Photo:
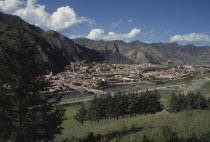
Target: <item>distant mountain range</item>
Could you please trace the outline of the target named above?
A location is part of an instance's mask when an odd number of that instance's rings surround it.
[[[185,45],[183,46],[176,43],[144,43],[140,41],[135,41],[128,43],[119,40],[111,41],[96,41],[85,38],[79,38],[72,40],[76,43],[87,47],[91,49],[100,50],[111,50],[115,52],[119,53],[131,60],[137,63],[142,63],[163,64],[210,64],[210,47],[206,46],[196,46],[191,44]]]
[[[70,39],[59,33],[55,31],[45,31],[34,25],[32,25],[26,22],[20,18],[21,17],[5,14],[0,12],[0,41],[5,40],[10,41],[13,39],[13,35],[17,32],[17,24],[20,22],[24,30],[25,35],[31,43],[36,43],[40,53],[42,55],[43,59],[48,67],[55,72],[59,72],[64,70],[65,66],[69,64],[69,62],[83,60],[90,62],[97,61],[95,62],[117,63],[129,63],[127,64],[133,63],[133,61],[127,58],[116,52],[110,50],[102,51],[90,49],[75,43]]]
[[[0,41],[4,40],[11,41],[13,40],[13,36],[17,31],[17,24],[20,22],[25,32],[25,35],[31,43],[36,43],[39,51],[49,69],[55,72],[60,72],[64,70],[65,66],[69,64],[69,62],[76,61],[85,60],[89,62],[93,62],[94,61],[98,62],[113,63],[122,63],[126,64],[141,63],[164,64],[210,64],[210,47],[206,46],[199,47],[191,44],[182,46],[176,43],[144,43],[140,41],[135,41],[128,43],[119,40],[111,41],[96,41],[85,38],[80,38],[72,40],[59,33],[55,31],[45,31],[34,25],[29,24],[17,16],[5,14],[0,12]]]

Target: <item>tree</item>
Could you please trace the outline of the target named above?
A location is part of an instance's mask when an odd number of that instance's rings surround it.
[[[98,98],[95,96],[97,95],[95,95],[93,100],[92,100],[87,112],[87,116],[88,120],[90,120],[92,124],[92,121],[99,121],[98,116],[98,111],[97,113],[98,105],[97,107],[98,102]]]
[[[109,93],[105,94],[102,94],[98,97],[94,97],[93,101],[91,101],[90,105],[87,110],[87,119],[93,121],[99,121],[104,119],[106,120],[110,118],[119,119],[119,117],[129,116],[132,117],[137,115],[135,114],[141,114],[154,113],[162,111],[163,107],[160,103],[160,96],[159,92],[156,90],[151,92],[149,91],[139,93],[137,92],[133,92],[126,94],[124,93],[126,92],[115,92],[113,96]]]
[[[108,82],[107,81],[99,80],[98,80],[96,84],[100,87],[107,87],[108,86]]]
[[[208,107],[208,100],[202,95],[198,92],[199,93],[190,92],[189,91],[186,95],[181,93],[176,94],[174,93],[172,94],[170,102],[170,110],[174,112],[183,110],[188,109],[188,110],[191,109],[207,109]]]
[[[173,92],[170,100],[170,110],[171,112],[175,112],[183,110],[187,107],[187,98],[185,94],[180,93],[176,94],[177,93]]]
[[[203,94],[202,96],[200,92],[196,93],[192,92],[188,92],[187,95],[187,100],[188,106],[192,109],[205,109],[209,106],[207,106],[207,101],[205,96],[204,98]]]
[[[128,102],[129,102],[128,109],[127,111],[130,116],[131,117],[139,112],[140,112],[141,107],[141,103],[140,102],[138,106],[138,101],[139,99],[136,94],[137,93],[132,92],[130,93],[129,93],[128,97],[129,95]]]
[[[155,90],[151,92],[150,95],[150,102],[149,100],[150,104],[150,113],[154,113],[159,112],[163,110],[163,107],[160,102],[160,97],[161,99],[160,93],[156,90]]]
[[[85,107],[84,103],[82,103],[81,108],[78,112],[74,117],[75,119],[83,125],[84,123],[87,119],[87,109]]]
[[[114,107],[113,102],[112,95],[110,93],[108,93],[101,96],[104,96],[104,101],[105,99],[104,104],[105,102],[104,106],[105,104],[105,112],[106,118],[104,119],[108,119],[112,117],[113,111],[113,105]]]
[[[17,33],[15,36],[14,42],[0,42],[0,123],[0,140],[3,139],[4,141],[11,140],[17,142],[49,141],[54,139],[55,135],[61,133],[62,128],[61,124],[64,119],[64,108],[58,105],[61,97],[54,94],[45,93],[50,85],[50,81],[44,77],[45,71],[44,63],[38,53],[38,50],[35,45],[31,45],[28,40],[24,37],[24,31],[19,28]]]

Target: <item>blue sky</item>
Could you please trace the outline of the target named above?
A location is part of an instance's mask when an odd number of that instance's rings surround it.
[[[69,37],[86,37],[97,40],[101,39],[106,40],[115,40],[117,39],[127,41],[139,40],[146,42],[177,42],[181,44],[186,44],[191,43],[201,45],[210,45],[210,0],[0,0],[0,11],[11,14],[18,15],[30,23],[35,24],[46,30],[52,29],[56,30]],[[11,6],[13,2],[17,6]],[[9,5],[6,1],[10,2]]]

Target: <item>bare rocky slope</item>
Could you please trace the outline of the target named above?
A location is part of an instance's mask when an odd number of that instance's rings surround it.
[[[177,64],[210,64],[210,47],[206,46],[201,47],[189,44],[190,45],[180,45],[176,43],[144,43],[140,41],[135,41],[128,43],[119,40],[111,41],[102,41],[104,40],[96,41],[85,38],[78,38],[73,40],[74,42],[87,47],[91,49],[102,50],[111,50],[119,53],[130,59],[135,62],[139,63],[143,63],[164,64],[170,64],[168,63]]]

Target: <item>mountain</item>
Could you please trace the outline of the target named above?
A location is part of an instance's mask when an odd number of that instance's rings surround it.
[[[170,63],[175,64],[210,64],[210,47],[206,46],[201,47],[189,44],[190,45],[180,45],[176,43],[144,43],[140,41],[135,41],[128,43],[119,40],[109,41],[104,41],[102,40],[96,41],[85,38],[79,38],[72,40],[76,43],[87,47],[91,49],[100,50],[111,50],[121,54],[131,60],[138,63],[143,63],[162,64],[166,64]]]
[[[144,43],[140,41],[135,41],[128,43],[119,40],[111,41],[96,41],[85,38],[80,38],[72,40],[57,32],[52,30],[48,31],[43,30],[37,26],[29,24],[17,16],[5,14],[0,12],[0,41],[7,41],[12,42],[14,38],[14,34],[17,33],[17,24],[20,23],[23,28],[26,37],[32,44],[35,43],[47,67],[55,73],[63,71],[66,65],[73,61],[85,60],[89,62],[93,62],[94,61],[98,62],[111,63],[124,63],[128,64],[137,63],[167,64],[210,64],[210,47],[206,46],[196,46],[191,44],[185,45],[180,45],[176,43]]]
[[[45,31],[38,27],[39,26],[32,25],[26,22],[19,17],[17,16],[5,14],[0,12],[0,40],[3,41],[7,41],[12,42],[14,38],[14,34],[17,33],[17,27],[18,23],[20,23],[24,31],[24,35],[32,44],[35,43],[44,61],[50,70],[53,70],[53,72],[60,72],[64,70],[65,66],[69,64],[69,62],[74,61],[85,60],[89,62],[93,62],[94,61],[98,62],[115,63],[132,63],[134,62],[118,53],[110,50],[102,51],[90,49],[85,47],[81,45],[76,44],[71,40],[63,35],[55,31],[49,30],[51,31]]]

